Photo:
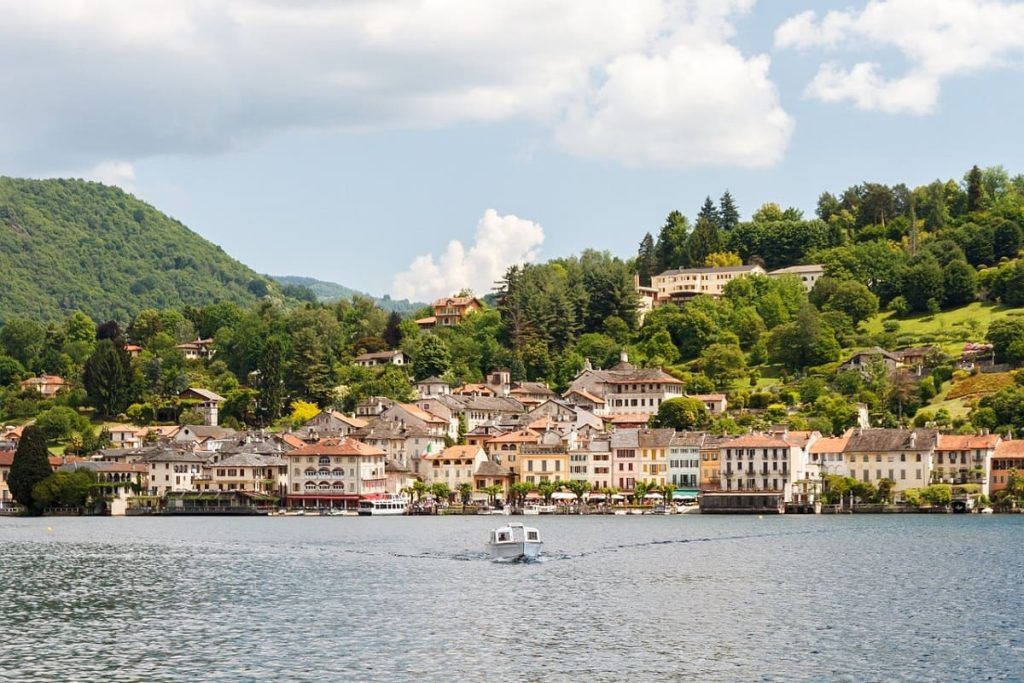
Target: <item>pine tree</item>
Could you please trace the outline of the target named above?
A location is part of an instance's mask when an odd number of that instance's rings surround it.
[[[655,245],[652,235],[648,232],[646,233],[639,246],[636,264],[636,268],[639,278],[641,286],[650,286],[651,277],[658,273],[658,263]]]
[[[739,213],[734,200],[729,190],[726,190],[720,199],[718,212],[720,228],[726,233],[732,231],[739,223]]]
[[[685,216],[678,211],[672,211],[668,216],[665,223],[660,232],[655,249],[657,258],[657,266],[656,271],[660,273],[666,270],[683,267],[689,265],[688,254],[686,248],[689,230],[689,223]]]
[[[383,333],[383,338],[388,345],[388,349],[399,349],[402,339],[402,335],[400,327],[402,320],[401,315],[396,311],[392,311],[389,315],[385,329]]]
[[[717,223],[706,218],[699,218],[696,226],[688,241],[687,246],[689,261],[695,268],[703,265],[708,255],[715,252],[723,251],[723,241]]]
[[[25,428],[14,456],[8,478],[8,486],[15,501],[31,512],[36,512],[32,492],[36,484],[50,476],[52,472],[49,462],[49,455],[43,430],[33,425]]]
[[[125,411],[131,402],[133,390],[132,385],[133,376],[130,357],[121,345],[111,339],[102,339],[97,345],[96,349],[86,362],[83,371],[83,385],[91,400],[101,415],[110,417],[115,416]]]
[[[709,221],[719,227],[721,226],[720,217],[718,210],[711,198],[707,196],[697,216],[696,221],[698,224],[702,219]]]
[[[984,191],[982,172],[978,166],[974,165],[967,174],[967,210],[969,213],[979,211],[984,208],[985,200],[985,189]]]

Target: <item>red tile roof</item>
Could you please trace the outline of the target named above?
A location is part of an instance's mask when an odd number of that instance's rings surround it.
[[[308,444],[286,453],[287,457],[302,456],[322,456],[345,455],[374,456],[385,456],[385,451],[350,438],[339,439],[335,438],[320,439],[316,444]]]

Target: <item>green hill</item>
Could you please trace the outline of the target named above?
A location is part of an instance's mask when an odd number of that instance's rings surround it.
[[[141,309],[201,305],[221,301],[250,304],[275,287],[269,280],[232,258],[220,248],[149,205],[115,187],[78,180],[31,180],[0,177],[0,272],[4,281],[0,291],[0,322],[19,315],[46,321],[63,317],[68,311],[81,310],[97,320],[114,319],[125,320]]]
[[[379,298],[345,286],[308,277],[294,276],[270,276],[281,284],[306,287],[312,291],[319,301],[330,302],[350,298],[355,295],[367,297],[373,299],[379,307],[385,310],[407,313],[421,308],[427,304],[416,302],[411,302],[405,299],[401,300],[394,300],[387,296]]]

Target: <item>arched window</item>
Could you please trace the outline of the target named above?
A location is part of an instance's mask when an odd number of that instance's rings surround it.
[[[320,456],[318,464],[322,466],[331,464],[330,463],[330,457],[326,456]]]
[[[344,491],[345,484],[342,482],[335,482],[333,485],[333,489],[338,490]]]
[[[317,473],[319,477],[324,478],[330,477],[331,473],[329,469],[322,467]]]
[[[332,470],[332,476],[335,478],[342,478],[344,475],[344,470],[341,468],[336,468]]]
[[[314,490],[317,488],[317,484],[314,482],[306,482],[304,486],[305,490]]]
[[[321,490],[328,490],[331,488],[331,484],[328,482],[320,482],[319,487],[317,487]]]
[[[316,470],[311,468],[309,468],[304,471],[304,475],[307,477],[312,477],[316,475]]]

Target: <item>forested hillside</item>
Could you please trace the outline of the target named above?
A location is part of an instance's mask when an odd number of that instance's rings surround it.
[[[422,307],[424,303],[411,302],[405,299],[401,300],[395,300],[386,295],[382,297],[374,297],[361,291],[339,284],[302,276],[270,276],[282,285],[306,288],[312,292],[316,300],[326,303],[332,303],[344,299],[350,299],[355,296],[371,298],[382,309],[388,311],[396,311],[400,313],[407,313]]]
[[[146,307],[168,308],[228,301],[249,306],[276,285],[226,254],[223,250],[147,204],[114,187],[78,180],[36,180],[0,178],[0,269],[4,285],[0,289],[0,321],[22,316],[45,321],[60,319],[78,309],[98,320],[127,320]]]

